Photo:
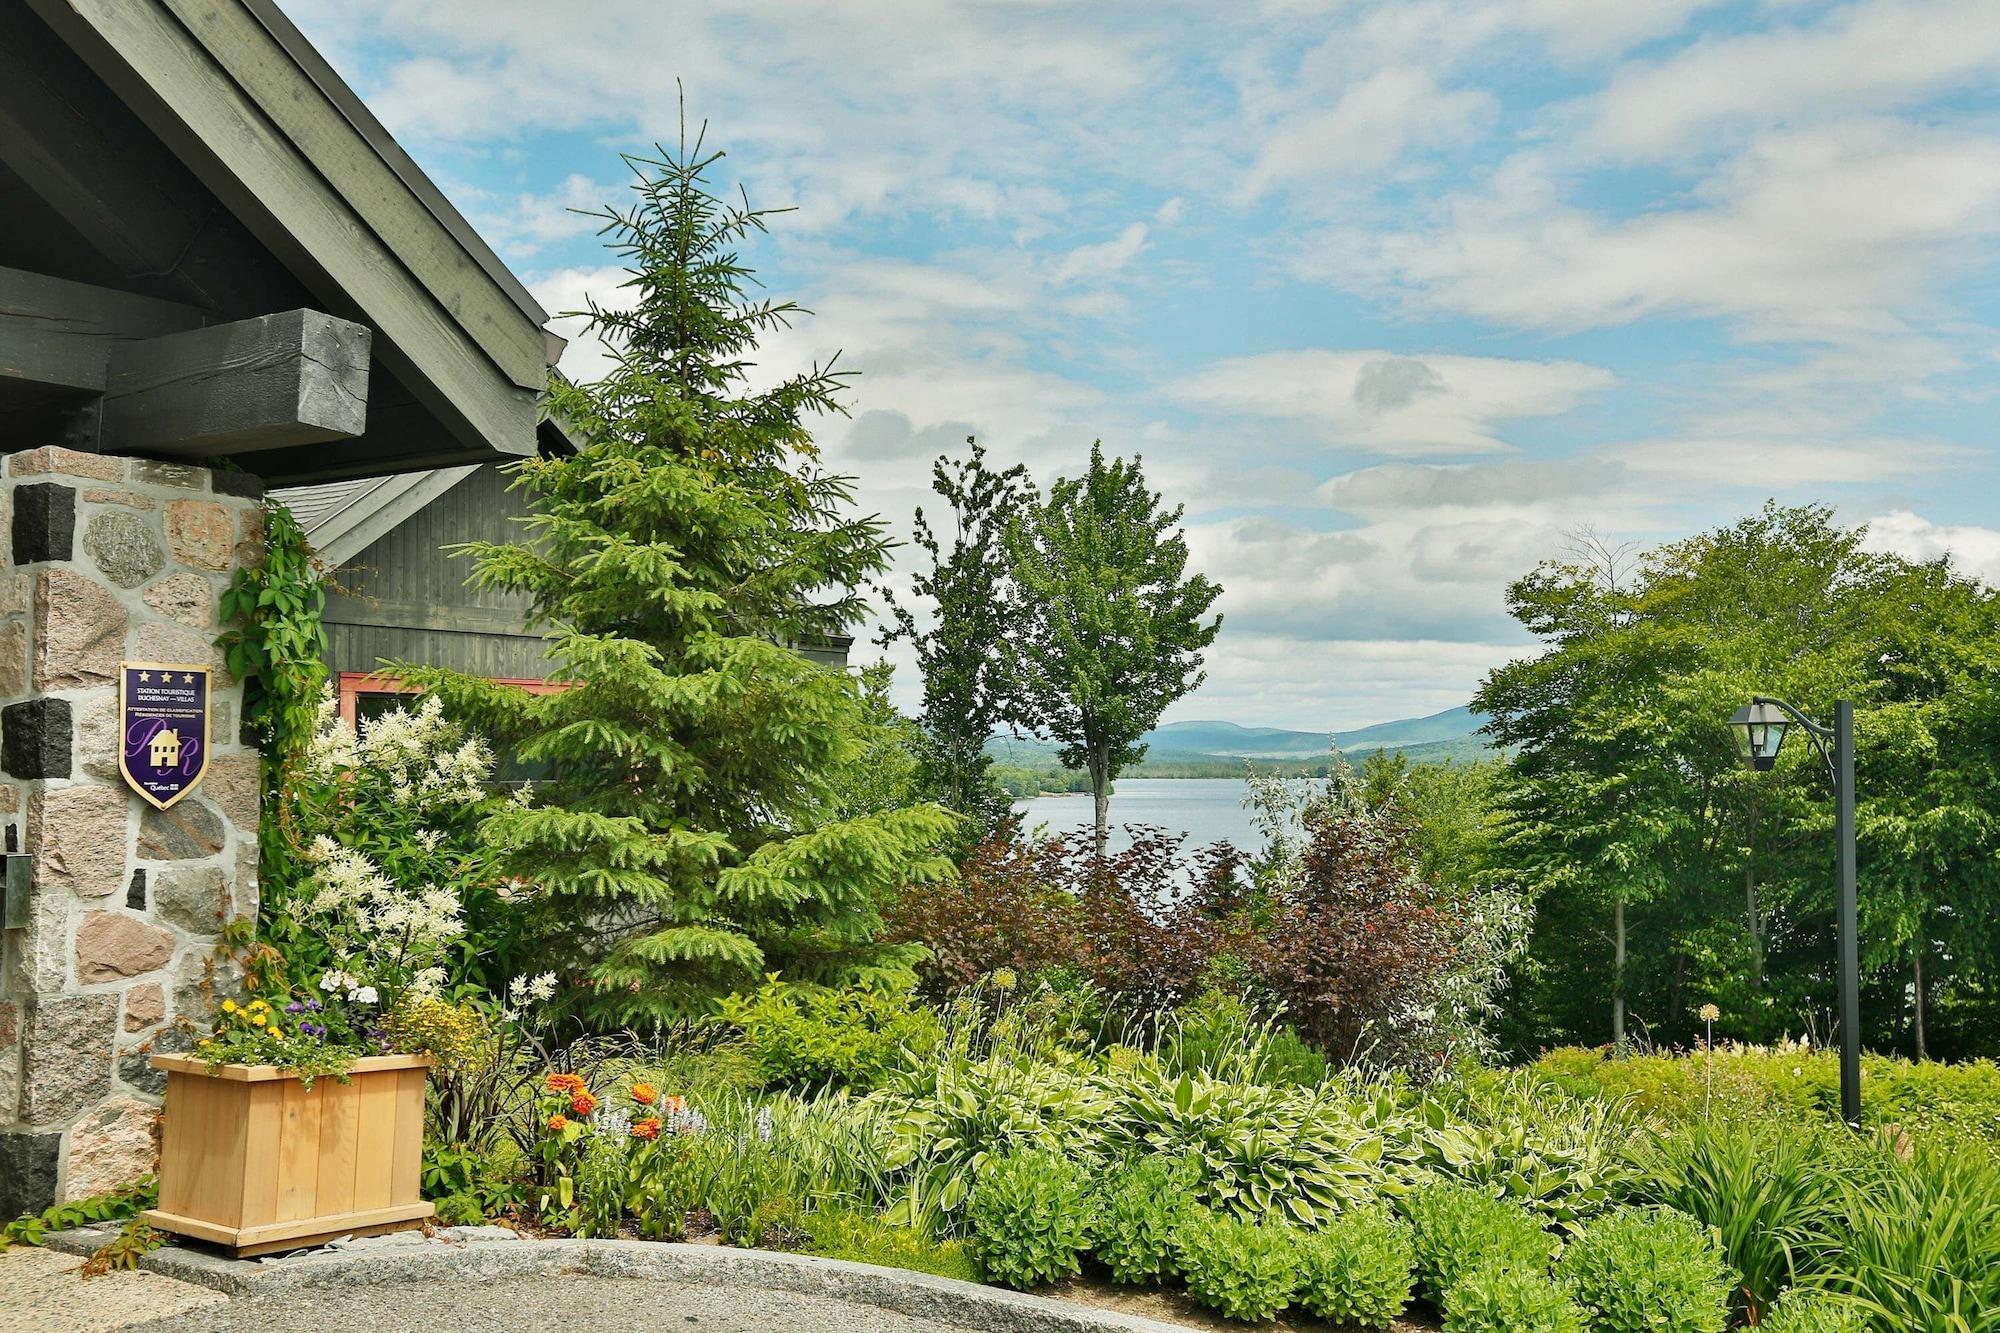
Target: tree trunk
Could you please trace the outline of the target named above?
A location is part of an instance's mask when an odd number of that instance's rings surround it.
[[[1927,1058],[1927,1051],[1925,1027],[1925,989],[1924,962],[1925,942],[1921,928],[1914,942],[1913,970],[1914,1012],[1913,1034],[1915,1059],[1921,1062]]]
[[[1094,846],[1096,856],[1100,859],[1106,855],[1108,839],[1108,806],[1109,794],[1108,755],[1093,747],[1087,757],[1087,767],[1092,786],[1094,806]]]
[[[1626,939],[1625,901],[1621,893],[1614,901],[1614,975],[1612,1001],[1612,1040],[1615,1052],[1622,1054],[1626,1047],[1625,1018],[1625,997]]]

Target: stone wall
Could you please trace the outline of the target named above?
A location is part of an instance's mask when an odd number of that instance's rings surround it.
[[[28,925],[5,931],[0,957],[0,1218],[113,1187],[153,1169],[162,1078],[148,1065],[149,1052],[186,1046],[185,1024],[204,1024],[234,978],[216,946],[225,921],[255,915],[259,781],[257,751],[239,738],[242,687],[227,675],[217,648],[219,598],[236,567],[260,554],[262,510],[256,481],[245,474],[48,448],[10,455],[0,479],[0,792],[5,847],[35,858]],[[157,811],[129,790],[119,772],[117,673],[121,659],[212,664],[211,758],[201,785],[167,812]]]

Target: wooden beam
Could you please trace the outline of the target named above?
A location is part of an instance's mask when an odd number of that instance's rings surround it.
[[[379,333],[376,355],[465,448],[449,461],[462,463],[534,453],[537,393],[511,382],[450,311],[409,274],[399,256],[326,180],[318,167],[166,5],[119,0],[27,0],[30,5],[242,222],[312,290],[323,307],[363,319]],[[416,460],[391,459],[377,471],[407,470]],[[276,472],[294,479],[293,468],[279,467]]]
[[[361,434],[366,424],[370,331],[364,326],[315,311],[297,310],[164,336],[126,346],[113,353],[105,387],[101,442],[104,449],[202,458],[349,438]]]
[[[526,629],[524,610],[468,606],[442,606],[373,599],[365,596],[330,599],[322,618],[329,625],[504,637],[540,642],[550,634]]]
[[[202,327],[207,317],[199,308],[0,266],[0,379],[21,380],[64,389],[97,392],[105,388],[110,360],[117,351],[145,339]]]

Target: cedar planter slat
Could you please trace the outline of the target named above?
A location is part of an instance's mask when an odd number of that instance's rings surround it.
[[[219,1065],[182,1055],[155,1055],[151,1063],[168,1074],[162,1143],[159,1206],[143,1215],[156,1228],[230,1247],[239,1257],[309,1246],[344,1235],[371,1234],[405,1228],[433,1215],[433,1207],[419,1196],[425,1084],[430,1060],[422,1056],[371,1056],[355,1061],[345,1082],[329,1076],[316,1077],[308,1090],[293,1071],[267,1066]]]

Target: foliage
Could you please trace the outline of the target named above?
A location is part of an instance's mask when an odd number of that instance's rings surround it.
[[[1565,1247],[1556,1270],[1557,1278],[1587,1314],[1592,1328],[1607,1333],[1722,1333],[1729,1319],[1729,1296],[1737,1275],[1726,1264],[1713,1230],[1690,1216],[1668,1209],[1617,1209],[1594,1220]]]
[[[0,1253],[14,1245],[40,1246],[50,1232],[69,1230],[84,1226],[133,1218],[146,1209],[158,1206],[158,1177],[148,1175],[128,1185],[103,1193],[52,1205],[38,1213],[25,1214],[0,1226]]]
[[[994,780],[986,742],[1000,725],[1022,720],[1017,678],[1011,662],[1017,614],[1003,537],[1034,493],[1024,466],[995,471],[987,466],[984,448],[968,437],[970,457],[954,462],[941,455],[932,466],[932,488],[950,509],[950,541],[948,550],[920,507],[913,519],[913,544],[928,557],[928,568],[917,567],[912,576],[913,597],[932,604],[928,625],[920,625],[914,610],[883,589],[892,624],[880,638],[885,647],[902,640],[910,644],[923,677],[922,767],[925,784],[949,808],[969,818],[968,846],[996,833],[1011,817],[1011,801]]]
[[[1829,1293],[1807,1289],[1795,1289],[1786,1292],[1756,1326],[1760,1333],[1866,1333],[1868,1326],[1866,1314],[1860,1308]]]
[[[617,307],[592,307],[589,322],[616,358],[603,381],[557,387],[553,402],[582,443],[574,455],[524,461],[514,479],[533,504],[519,541],[470,544],[474,585],[525,597],[532,629],[547,634],[555,692],[542,693],[445,671],[398,665],[394,669],[528,762],[553,764],[555,776],[531,797],[493,812],[483,828],[506,873],[530,889],[511,904],[518,957],[589,982],[564,998],[599,1023],[655,1022],[693,1011],[770,973],[819,982],[876,970],[907,973],[908,954],[873,944],[880,903],[898,889],[949,873],[936,848],[955,826],[948,812],[925,804],[849,815],[840,786],[870,737],[859,686],[791,649],[843,632],[865,609],[858,588],[884,570],[888,549],[879,520],[850,516],[850,481],[818,469],[809,418],[840,409],[841,376],[821,365],[758,389],[746,383],[759,341],[798,313],[795,305],[756,299],[736,247],[763,230],[768,215],[713,194],[706,180],[719,156],[695,144],[652,160],[633,158],[635,202],[599,215],[630,276]]]
[[[788,985],[773,976],[753,994],[726,997],[720,1004],[720,1017],[739,1028],[766,1087],[805,1089],[828,1086],[869,1089],[906,1062],[906,1054],[920,1059],[942,1041],[942,1028],[934,1012],[918,1004],[906,989],[831,988]]]
[[[1622,1108],[1605,1102],[1563,1097],[1518,1076],[1469,1076],[1457,1084],[1435,1090],[1425,1103],[1424,1163],[1435,1172],[1531,1209],[1545,1222],[1570,1231],[1626,1194],[1634,1183],[1627,1152],[1636,1132],[1632,1116]]]
[[[1808,1282],[1849,1298],[1868,1312],[1878,1329],[1981,1333],[2000,1328],[2000,1160],[1986,1153],[1919,1147],[1905,1160],[1892,1152],[1876,1153],[1863,1169],[1842,1174],[1844,1225],[1835,1254]]]
[[[1110,784],[1126,766],[1144,757],[1143,737],[1166,707],[1202,683],[1201,656],[1218,634],[1221,619],[1202,620],[1222,589],[1204,576],[1188,573],[1188,543],[1178,529],[1182,508],[1162,509],[1160,495],[1148,489],[1139,458],[1105,460],[1101,445],[1094,442],[1084,477],[1056,480],[1045,497],[1028,503],[1006,534],[1006,549],[1020,604],[1016,624],[1020,687],[1026,715],[1036,727],[1061,743],[1060,762],[1090,774],[1096,810],[1094,850],[1101,855],[1106,847],[1106,813]]]
[[[1012,1153],[992,1160],[971,1192],[966,1214],[981,1269],[993,1280],[1024,1290],[1079,1273],[1081,1256],[1089,1249],[1092,1226],[1092,1202],[1086,1176],[1058,1154],[1044,1149]]]
[[[1314,1315],[1337,1323],[1368,1329],[1386,1329],[1406,1309],[1411,1297],[1415,1251],[1408,1229],[1385,1207],[1377,1205],[1348,1209],[1329,1220],[1318,1232],[1305,1234],[1299,1241],[1300,1305]]]
[[[1534,1076],[1572,1095],[1629,1103],[1634,1109],[1678,1121],[1702,1118],[1711,1103],[1739,1114],[1818,1122],[1839,1117],[1838,1053],[1783,1040],[1768,1047],[1727,1043],[1683,1055],[1655,1054],[1616,1058],[1606,1049],[1562,1048],[1546,1053],[1531,1066]],[[1921,1136],[1961,1137],[2000,1147],[2000,1066],[1986,1060],[1957,1064],[1919,1062],[1865,1053],[1862,1060],[1863,1121],[1870,1126],[1896,1126]]]
[[[1828,508],[1770,505],[1740,522],[1638,554],[1596,546],[1575,559],[1547,562],[1509,588],[1512,612],[1548,649],[1494,670],[1474,700],[1495,740],[1514,750],[1497,790],[1501,822],[1490,873],[1535,899],[1542,927],[1514,972],[1519,985],[1506,1036],[1523,1052],[1554,1040],[1631,1039],[1614,1028],[1629,1009],[1656,1041],[1690,1043],[1706,1035],[1697,1008],[1712,1001],[1727,1015],[1731,1034],[1766,1043],[1831,1005],[1832,815],[1823,767],[1807,745],[1790,745],[1770,774],[1750,774],[1736,757],[1724,719],[1755,694],[1782,696],[1824,719],[1840,697],[1857,702],[1857,793],[1868,1045],[1913,1048],[1945,1027],[1960,1050],[1996,1009],[2000,917],[1953,906],[1992,900],[2000,774],[1993,763],[2000,599],[1943,560],[1923,564],[1869,549],[1865,530],[1839,527]]]
[[[963,1242],[956,1240],[933,1241],[912,1228],[889,1225],[876,1215],[845,1208],[825,1208],[808,1215],[805,1224],[810,1252],[826,1257],[914,1271],[969,1282],[980,1282],[984,1276]]]
[[[136,1269],[141,1258],[166,1243],[168,1237],[137,1216],[126,1220],[115,1236],[92,1252],[77,1270],[79,1277],[85,1279],[102,1276],[114,1271],[131,1271]]]
[[[330,574],[287,507],[265,500],[262,559],[241,564],[218,603],[222,622],[229,627],[218,641],[229,673],[244,683],[244,720],[256,730],[260,741],[262,789],[259,836],[259,883],[267,901],[289,889],[297,873],[295,859],[302,846],[294,803],[297,773],[316,728],[316,709],[327,677],[328,643],[322,621]]]
[[[1211,1208],[1251,1220],[1291,1221],[1310,1227],[1346,1207],[1374,1197],[1385,1141],[1355,1114],[1345,1089],[1336,1083],[1310,1089],[1275,1087],[1200,1071],[1172,1076],[1155,1061],[1142,1059],[1107,1071],[1098,1081],[1111,1096],[1111,1109],[1100,1129],[1107,1150],[1177,1156],[1189,1153],[1201,1163],[1202,1201]]]
[[[1421,877],[1413,827],[1387,806],[1370,805],[1361,782],[1343,766],[1316,790],[1271,779],[1252,779],[1250,800],[1268,836],[1266,851],[1251,865],[1251,876],[1264,896],[1253,931],[1235,947],[1264,990],[1282,1000],[1290,1020],[1319,1048],[1349,1060],[1362,1055],[1428,1076],[1485,1046],[1478,1029],[1498,982],[1498,945],[1471,899],[1453,895]]]
[[[439,998],[419,996],[410,998],[384,1016],[383,1025],[388,1045],[396,1051],[431,1056],[434,1076],[451,1076],[473,1071],[491,1056],[490,1023],[472,1004],[450,1002]]]
[[[1647,1155],[1640,1188],[1646,1197],[1678,1210],[1717,1231],[1725,1260],[1738,1276],[1735,1301],[1751,1315],[1761,1315],[1782,1291],[1818,1267],[1838,1245],[1840,1199],[1839,1168],[1846,1154],[1845,1131],[1806,1123],[1731,1118],[1697,1122],[1662,1137]]]
[[[1091,1247],[1094,1257],[1108,1269],[1114,1283],[1143,1285],[1160,1281],[1172,1275],[1175,1231],[1194,1209],[1200,1181],[1199,1161],[1152,1154],[1118,1164],[1099,1184],[1094,1208]]]
[[[1188,1293],[1194,1300],[1233,1320],[1254,1321],[1270,1320],[1289,1306],[1300,1282],[1298,1237],[1290,1227],[1278,1222],[1259,1224],[1223,1214],[1199,1213],[1186,1220],[1176,1233],[1176,1262],[1187,1283]]]
[[[1541,1267],[1496,1260],[1475,1266],[1458,1278],[1443,1298],[1444,1333],[1585,1333],[1587,1326],[1583,1313],[1560,1287],[1548,1278]]]
[[[1196,1071],[1233,1074],[1251,1081],[1281,1086],[1317,1087],[1327,1080],[1328,1066],[1325,1057],[1301,1039],[1294,1029],[1274,1019],[1262,1019],[1243,997],[1212,987],[1175,1011],[1161,1033],[1158,1052],[1163,1068],[1175,1073]],[[1242,1057],[1253,1057],[1246,1069]]]
[[[1402,1199],[1401,1208],[1412,1229],[1417,1271],[1429,1296],[1448,1305],[1449,1294],[1461,1279],[1478,1268],[1517,1268],[1539,1274],[1546,1271],[1558,1248],[1555,1238],[1528,1211],[1467,1186],[1434,1181],[1418,1188]]]
[[[213,1069],[225,1064],[280,1067],[294,1071],[307,1089],[317,1077],[331,1076],[344,1080],[355,1059],[387,1051],[380,1012],[372,990],[348,987],[345,975],[328,972],[321,986],[323,997],[302,995],[277,1008],[261,997],[241,1003],[230,997],[219,1005],[212,1032],[196,1041],[193,1052]]]
[[[378,992],[388,1008],[409,997],[434,996],[455,979],[497,980],[487,970],[484,924],[494,916],[501,891],[499,877],[475,837],[493,773],[493,753],[484,741],[444,715],[437,699],[426,699],[371,720],[359,738],[340,717],[329,689],[320,695],[312,741],[290,777],[299,838],[298,877],[289,887],[265,896],[260,934],[281,953],[293,983],[311,987],[332,970]]]

